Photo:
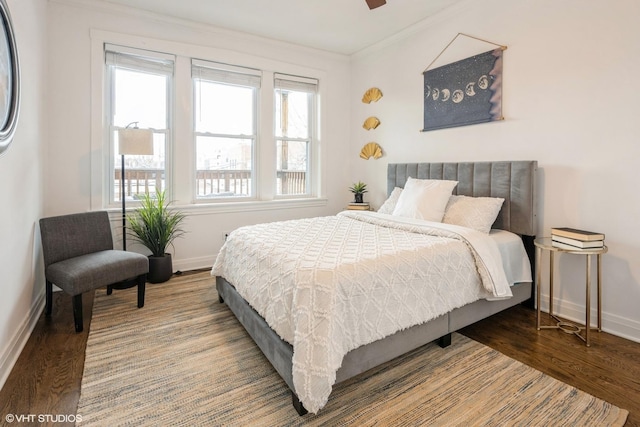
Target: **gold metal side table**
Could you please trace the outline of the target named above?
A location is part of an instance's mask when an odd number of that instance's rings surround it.
[[[607,247],[588,249],[581,249],[571,250],[552,246],[552,238],[539,238],[534,241],[536,252],[535,268],[536,272],[536,304],[537,308],[536,321],[536,326],[537,330],[546,329],[559,329],[567,333],[575,335],[585,342],[586,346],[590,346],[590,331],[594,329],[600,332],[602,328],[601,301],[602,280],[601,267],[601,261],[602,255],[608,251]],[[553,314],[554,267],[554,256],[556,252],[586,256],[586,290],[585,325],[580,325],[562,320]],[[541,260],[543,251],[548,251],[550,263],[549,268],[549,314],[557,323],[551,326],[541,326],[540,322],[541,318],[540,302],[541,298]],[[597,257],[597,327],[595,328],[590,326],[591,299],[591,267],[593,254]],[[580,333],[584,330],[584,336]]]

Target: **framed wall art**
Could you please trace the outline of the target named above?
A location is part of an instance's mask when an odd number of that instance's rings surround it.
[[[20,75],[17,48],[12,23],[6,2],[5,0],[0,0],[0,155],[6,150],[12,141],[15,131],[19,114],[20,96]]]
[[[499,120],[503,120],[502,111],[502,67],[503,47],[476,55],[424,72],[424,131],[455,127]]]

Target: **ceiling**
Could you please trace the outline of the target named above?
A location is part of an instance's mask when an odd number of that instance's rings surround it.
[[[106,0],[107,2],[127,6],[228,29],[347,55],[352,54],[398,33],[414,24],[433,15],[462,0],[388,0],[387,4],[370,11],[364,0]]]

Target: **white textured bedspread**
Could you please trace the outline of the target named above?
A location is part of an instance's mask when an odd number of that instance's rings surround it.
[[[315,413],[326,404],[344,355],[351,350],[417,324],[424,323],[456,308],[482,298],[505,298],[511,296],[496,244],[484,234],[462,227],[401,218],[370,212],[345,211],[335,216],[286,221],[243,227],[232,232],[218,255],[211,274],[223,277],[233,284],[239,293],[283,339],[293,345],[293,378],[296,394],[308,411]]]

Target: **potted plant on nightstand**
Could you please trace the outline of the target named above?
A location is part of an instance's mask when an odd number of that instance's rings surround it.
[[[181,212],[168,209],[169,203],[165,201],[165,191],[160,191],[153,196],[146,192],[142,197],[140,207],[136,209],[134,214],[127,217],[129,223],[128,234],[150,250],[152,253],[149,257],[149,271],[147,279],[150,283],[160,283],[169,280],[173,274],[171,254],[166,252],[168,246],[173,245],[173,241],[186,232],[180,227],[185,217]]]
[[[366,184],[360,181],[357,181],[359,182],[353,184],[349,189],[354,195],[354,202],[357,203],[363,203],[363,197],[364,193],[368,192]]]

